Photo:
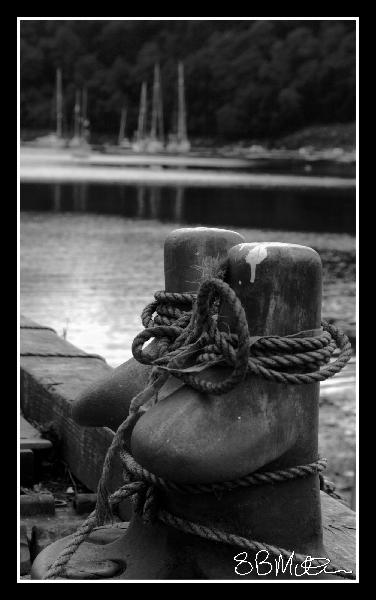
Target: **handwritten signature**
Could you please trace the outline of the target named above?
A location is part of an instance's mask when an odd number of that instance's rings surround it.
[[[262,577],[269,575],[273,572],[276,577],[280,572],[283,574],[287,572],[292,576],[301,577],[305,575],[312,576],[316,576],[321,574],[352,573],[352,571],[347,571],[343,569],[335,570],[326,570],[331,561],[325,557],[312,557],[308,555],[302,562],[297,562],[294,559],[295,552],[292,552],[287,560],[280,554],[278,558],[274,558],[272,562],[268,560],[270,553],[266,550],[261,550],[256,553],[254,563],[248,560],[247,552],[242,552],[233,557],[237,563],[235,567],[235,573],[240,576],[250,575],[255,569],[255,574]],[[316,563],[316,561],[320,561],[319,565],[311,563]]]

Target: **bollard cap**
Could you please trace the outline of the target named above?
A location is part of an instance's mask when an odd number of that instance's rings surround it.
[[[195,227],[191,228],[181,228],[173,231],[166,237],[164,249],[165,290],[173,292],[196,292],[202,276],[202,268],[205,260],[216,259],[220,260],[224,258],[231,247],[244,241],[244,237],[235,231],[223,229],[202,227]]]
[[[228,282],[240,299],[245,310],[251,335],[290,335],[302,330],[307,330],[319,327],[321,322],[322,266],[319,254],[312,248],[298,244],[275,242],[255,242],[236,245],[229,252]]]

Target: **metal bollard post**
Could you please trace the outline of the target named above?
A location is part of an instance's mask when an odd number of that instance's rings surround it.
[[[201,278],[201,268],[205,259],[212,258],[223,258],[231,247],[243,241],[244,237],[233,231],[221,229],[201,227],[176,229],[166,237],[164,249],[165,290],[169,292],[196,292]],[[72,408],[72,418],[79,424],[85,426],[105,426],[116,430],[126,417],[128,413],[130,400],[146,387],[151,367],[139,363],[132,357],[117,368],[108,376],[89,387],[76,401]]]
[[[316,461],[318,451],[318,414],[319,384],[289,385],[271,382],[248,375],[232,392],[219,396],[204,395],[184,387],[161,401],[140,419],[133,430],[131,445],[135,460],[155,475],[181,483],[206,483],[232,480],[258,470],[272,471]],[[163,493],[163,503],[169,512],[185,519],[306,554],[324,556],[322,536],[319,482],[317,474],[303,479],[297,479],[279,484],[235,490],[216,498],[212,493],[187,496],[167,492]],[[240,244],[229,251],[229,283],[241,301],[246,313],[250,336],[288,335],[320,328],[321,296],[321,259],[311,248],[290,244],[264,243],[260,244]],[[166,535],[171,552],[190,546],[191,567],[208,579],[233,578],[235,550],[220,544],[194,539],[177,531]],[[223,379],[225,369],[212,367],[210,379],[216,381]],[[222,320],[228,321],[225,313]]]

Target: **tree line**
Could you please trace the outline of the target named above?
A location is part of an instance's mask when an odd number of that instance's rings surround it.
[[[188,133],[191,137],[230,140],[275,137],[308,125],[351,122],[355,120],[355,21],[75,21],[51,21],[20,21],[20,74],[21,92],[20,107],[21,129],[47,130],[55,127],[55,91],[56,69],[61,67],[63,78],[63,95],[64,131],[68,135],[73,127],[73,114],[76,90],[86,88],[88,100],[88,114],[92,133],[117,135],[122,106],[127,108],[126,132],[130,137],[136,128],[141,84],[147,80],[150,103],[154,63],[160,62],[164,116],[167,132],[173,128],[177,107],[177,62],[184,62]]]

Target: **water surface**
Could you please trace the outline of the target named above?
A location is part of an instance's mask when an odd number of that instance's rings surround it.
[[[21,212],[21,312],[42,324],[54,327],[60,335],[65,331],[68,340],[86,351],[100,353],[113,366],[117,366],[131,355],[131,342],[141,326],[139,316],[143,307],[151,300],[155,291],[164,288],[163,261],[163,245],[166,235],[180,224],[120,216],[63,212],[27,212]],[[310,245],[320,252],[324,265],[324,315],[340,315],[343,319],[354,320],[355,302],[355,284],[354,277],[355,261],[354,238],[348,235],[308,233],[236,228],[249,241],[282,241]]]

